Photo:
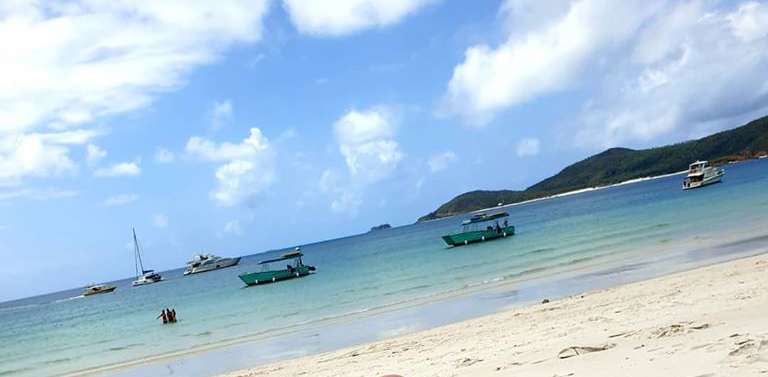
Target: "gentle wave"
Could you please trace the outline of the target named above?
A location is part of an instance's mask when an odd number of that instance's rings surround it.
[[[0,376],[9,376],[15,374],[17,374],[23,372],[31,371],[35,368],[28,367],[24,367],[26,368],[13,369],[9,370],[0,370]]]
[[[52,365],[64,363],[72,361],[74,359],[68,358],[58,358],[60,359],[47,360],[42,363],[44,365]]]
[[[112,347],[111,347],[106,350],[114,352],[115,351],[119,351],[127,349],[133,348],[144,345],[144,343],[132,343],[127,345]]]
[[[59,303],[68,302],[73,300],[80,299],[84,298],[86,296],[80,295],[77,296],[69,297],[68,298],[60,299],[53,301],[54,304]]]

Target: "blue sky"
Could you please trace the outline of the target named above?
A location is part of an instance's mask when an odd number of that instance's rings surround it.
[[[0,255],[9,267],[0,279],[0,301],[131,276],[130,227],[136,226],[149,268],[179,268],[196,251],[210,251],[223,255],[241,255],[364,232],[373,224],[408,224],[459,193],[474,189],[522,189],[576,161],[610,146],[646,147],[689,139],[734,126],[766,113],[768,90],[768,4],[752,1],[500,1],[397,0],[160,2],[111,3],[77,0],[62,2],[10,1],[0,5],[0,170]]]

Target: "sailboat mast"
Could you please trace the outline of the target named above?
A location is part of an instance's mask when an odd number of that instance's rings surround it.
[[[138,241],[136,235],[135,228],[132,228],[133,234],[134,248],[135,254],[135,258],[136,274],[138,279],[139,274],[139,270],[140,271],[142,275],[144,273],[144,269],[141,257]],[[139,269],[140,266],[140,270]]]

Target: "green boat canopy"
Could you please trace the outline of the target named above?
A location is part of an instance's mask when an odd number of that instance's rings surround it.
[[[277,262],[287,260],[299,258],[304,255],[300,252],[291,252],[284,254],[279,258],[268,260],[262,261],[258,263],[259,265]]]

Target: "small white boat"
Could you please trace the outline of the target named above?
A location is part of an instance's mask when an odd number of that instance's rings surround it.
[[[238,264],[240,260],[240,257],[232,258],[227,258],[218,256],[211,254],[197,254],[191,261],[187,262],[187,266],[183,274],[187,275],[215,270],[234,266]]]
[[[707,161],[696,161],[690,165],[686,179],[683,182],[683,190],[693,189],[720,182],[725,172],[722,168],[710,166]]]
[[[141,252],[138,241],[136,235],[135,229],[133,229],[134,253],[135,264],[136,280],[132,281],[132,286],[140,286],[159,282],[163,280],[161,275],[153,270],[145,270],[143,264],[141,256]]]

